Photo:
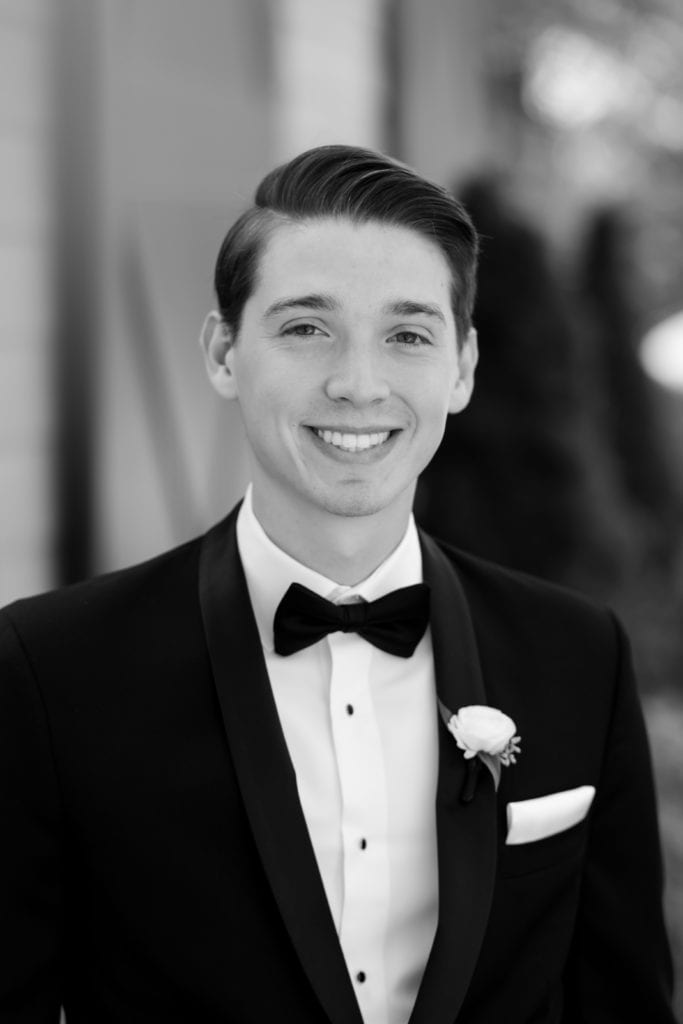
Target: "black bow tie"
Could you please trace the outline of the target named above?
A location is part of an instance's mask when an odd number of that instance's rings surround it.
[[[385,652],[406,658],[412,655],[425,631],[429,616],[429,587],[423,583],[399,589],[375,601],[349,604],[334,604],[299,584],[293,583],[286,592],[277,609],[274,620],[274,650],[281,655],[290,655],[315,643],[330,632],[356,632],[369,642]]]

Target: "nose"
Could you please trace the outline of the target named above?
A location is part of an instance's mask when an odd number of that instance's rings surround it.
[[[359,407],[375,404],[388,398],[391,390],[386,372],[387,367],[380,350],[377,350],[369,339],[355,338],[340,345],[334,355],[334,360],[325,385],[326,394],[332,401],[345,401]]]

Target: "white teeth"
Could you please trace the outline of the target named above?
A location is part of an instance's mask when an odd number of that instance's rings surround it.
[[[335,431],[316,429],[317,435],[326,443],[350,452],[363,451],[383,443],[390,437],[390,431],[367,434],[354,434]]]

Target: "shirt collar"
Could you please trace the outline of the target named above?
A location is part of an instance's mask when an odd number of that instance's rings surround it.
[[[412,514],[402,540],[384,562],[367,578],[354,586],[340,585],[299,562],[279,548],[265,533],[253,511],[252,488],[250,483],[238,514],[236,527],[238,548],[257,625],[263,646],[269,651],[273,651],[273,619],[278,605],[290,585],[295,582],[336,603],[357,595],[367,601],[374,600],[396,589],[422,582],[422,559],[417,529]]]

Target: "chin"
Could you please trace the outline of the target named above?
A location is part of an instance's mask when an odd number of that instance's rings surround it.
[[[380,503],[374,503],[367,500],[359,499],[349,499],[342,501],[332,501],[325,503],[324,507],[326,512],[339,516],[346,517],[360,517],[371,516],[378,513],[383,509],[384,505]]]
[[[345,493],[339,491],[325,493],[318,496],[319,505],[328,513],[343,517],[366,517],[376,515],[397,504],[400,499],[398,495],[387,495],[379,494],[376,490],[364,489],[350,489]]]

